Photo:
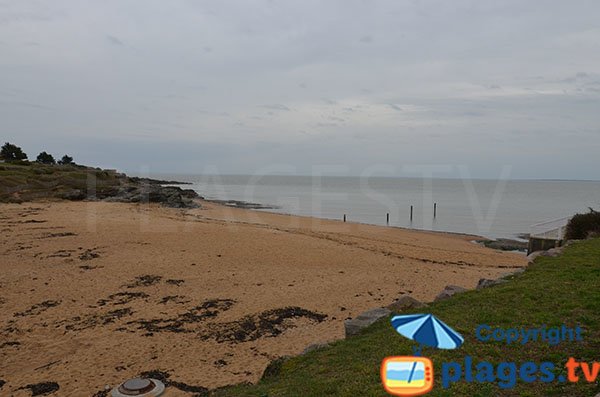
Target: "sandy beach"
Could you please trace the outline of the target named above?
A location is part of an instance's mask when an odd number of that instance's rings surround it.
[[[105,385],[112,386],[146,371],[163,371],[182,387],[172,389],[169,396],[190,396],[192,391],[259,379],[266,365],[274,358],[301,353],[308,345],[344,338],[343,321],[371,308],[386,306],[404,294],[429,302],[449,283],[473,289],[480,278],[492,278],[526,265],[525,256],[488,249],[472,243],[473,236],[415,231],[276,214],[232,208],[203,202],[200,209],[169,209],[158,206],[97,202],[55,202],[0,204],[0,378],[6,382],[1,392],[16,396],[32,395],[24,386],[44,382],[57,382],[61,396],[102,396]]]

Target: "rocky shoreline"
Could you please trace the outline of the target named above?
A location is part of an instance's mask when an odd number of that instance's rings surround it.
[[[246,209],[278,209],[279,207],[271,205],[267,205],[258,203],[249,202],[237,200],[223,200],[212,199],[208,200],[205,200],[213,203],[226,206],[231,207]]]
[[[200,206],[194,199],[202,199],[194,190],[186,189],[176,186],[162,186],[166,185],[186,185],[191,183],[168,180],[158,180],[147,178],[131,177],[113,170],[106,170],[78,165],[47,165],[36,163],[21,163],[17,164],[3,163],[0,167],[0,202],[19,203],[42,199],[61,199],[75,201],[87,200],[132,203],[159,203],[166,207],[177,208],[196,208]]]
[[[193,189],[185,189],[175,186],[162,186],[159,181],[155,182],[149,182],[153,180],[133,181],[129,178],[130,182],[111,189],[105,189],[94,194],[81,190],[75,189],[62,195],[62,198],[68,200],[98,200],[123,203],[160,203],[166,207],[177,208],[198,208],[201,206],[193,200],[202,198]]]

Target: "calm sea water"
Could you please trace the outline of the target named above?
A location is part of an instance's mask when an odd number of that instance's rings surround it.
[[[502,237],[513,238],[522,233],[528,233],[530,225],[587,211],[588,207],[600,208],[600,181],[511,180],[435,179],[377,177],[364,178],[356,177],[266,176],[226,175],[180,176],[174,175],[176,179],[192,182],[192,188],[201,195],[211,199],[238,200],[276,206],[269,211],[341,220],[345,213],[349,221],[381,225],[386,225],[386,214],[390,213],[390,225],[409,228],[466,233],[495,238]],[[433,217],[433,203],[437,203],[437,215]],[[413,205],[413,221],[410,220],[410,209]]]

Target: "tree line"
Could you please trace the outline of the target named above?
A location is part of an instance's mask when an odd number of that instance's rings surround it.
[[[0,148],[0,160],[8,162],[28,161],[28,156],[22,149],[16,145],[7,142]],[[66,165],[75,164],[73,159],[74,158],[70,156],[65,154],[60,160],[56,161],[52,154],[47,153],[46,151],[41,151],[43,152],[39,153],[35,161],[39,163],[52,165],[55,164]]]

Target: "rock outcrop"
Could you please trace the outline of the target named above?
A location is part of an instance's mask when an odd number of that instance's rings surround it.
[[[348,320],[346,320],[344,324],[345,328],[345,334],[346,338],[352,336],[359,334],[363,329],[374,323],[380,319],[388,316],[391,314],[391,310],[387,308],[376,308],[365,312],[361,314],[355,318]]]
[[[447,299],[453,296],[458,293],[461,293],[466,291],[466,289],[462,287],[453,285],[447,285],[436,297],[433,301],[438,301]]]
[[[196,208],[200,206],[192,200],[199,197],[196,192],[190,189],[182,189],[178,187],[168,186],[163,186],[156,184],[143,184],[138,186],[134,185],[123,186],[110,191],[106,191],[96,195],[97,199],[115,202],[142,203],[160,203],[165,206],[175,208]]]
[[[503,279],[487,279],[483,278],[481,279],[480,279],[477,285],[476,289],[480,289],[487,288],[504,283],[507,281]]]
[[[391,304],[386,307],[393,312],[397,313],[406,310],[418,308],[422,308],[427,306],[425,303],[421,302],[416,299],[410,296],[406,295],[401,297]]]

